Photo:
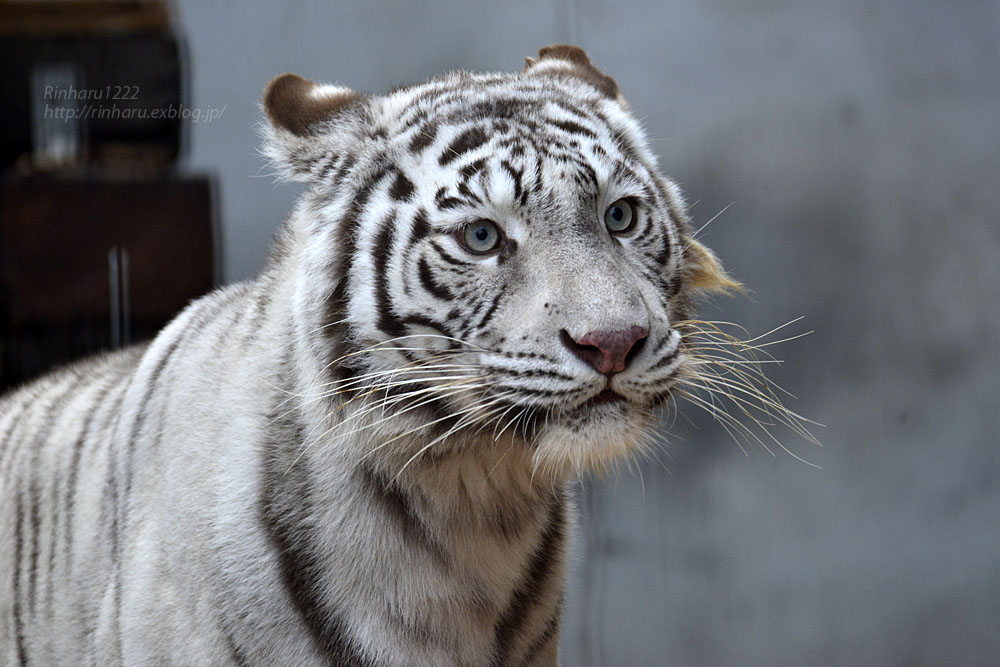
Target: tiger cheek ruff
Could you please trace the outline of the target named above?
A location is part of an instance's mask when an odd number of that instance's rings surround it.
[[[193,303],[149,344],[79,362],[0,400],[0,663],[11,665],[555,665],[571,510],[564,486],[580,473],[607,469],[655,443],[661,410],[700,370],[690,310],[697,293],[738,289],[709,250],[692,238],[679,188],[656,170],[653,153],[614,80],[597,69],[579,47],[546,47],[518,73],[450,73],[375,97],[285,74],[272,80],[264,95],[264,150],[279,177],[309,184],[277,239],[264,271],[253,281],[224,287]]]

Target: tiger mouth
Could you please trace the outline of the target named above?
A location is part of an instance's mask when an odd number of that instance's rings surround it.
[[[606,388],[585,402],[580,407],[584,409],[607,403],[625,401],[628,399],[609,388]]]

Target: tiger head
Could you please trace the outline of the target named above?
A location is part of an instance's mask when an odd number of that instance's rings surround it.
[[[531,451],[536,467],[557,473],[600,468],[647,443],[655,427],[650,418],[667,399],[690,358],[677,323],[687,318],[693,294],[737,288],[708,249],[692,238],[679,188],[659,173],[643,133],[614,80],[598,70],[580,48],[560,45],[543,49],[520,73],[482,74],[454,72],[376,97],[286,74],[273,80],[265,92],[265,151],[282,176],[310,184],[289,226],[299,273],[297,329],[309,342],[320,386],[339,388],[339,396],[368,397],[407,429],[418,414],[425,437],[411,446],[441,452],[454,444],[508,438]]]

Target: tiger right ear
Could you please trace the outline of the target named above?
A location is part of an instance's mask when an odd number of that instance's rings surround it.
[[[577,46],[561,44],[540,48],[537,59],[527,58],[524,73],[537,74],[564,75],[569,76],[582,80],[595,88],[606,97],[613,99],[619,98],[620,92],[616,81],[596,68],[584,50]]]
[[[263,107],[269,122],[264,129],[264,152],[271,160],[280,175],[291,180],[314,181],[338,161],[347,149],[357,145],[363,135],[360,128],[364,121],[364,96],[347,88],[325,84],[317,84],[291,73],[278,76],[269,83],[263,95]]]
[[[295,74],[287,73],[275,77],[268,85],[264,93],[263,102],[266,113],[273,124],[299,136],[304,136],[313,132],[319,125],[335,116],[342,110],[361,99],[361,95],[347,88],[322,84],[316,84]]]

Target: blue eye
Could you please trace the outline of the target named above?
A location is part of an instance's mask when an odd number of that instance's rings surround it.
[[[499,229],[496,224],[489,220],[481,219],[466,225],[461,231],[460,238],[463,245],[471,252],[475,254],[486,254],[494,250],[499,246],[501,238]]]
[[[620,199],[611,204],[605,212],[605,223],[610,232],[619,234],[630,231],[634,223],[635,217],[633,206],[626,199]]]

